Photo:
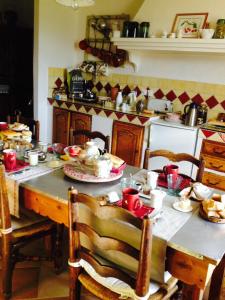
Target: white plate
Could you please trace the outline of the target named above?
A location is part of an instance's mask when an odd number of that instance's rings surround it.
[[[180,207],[180,205],[179,201],[177,201],[173,203],[173,208],[179,211],[184,212],[191,212],[193,209],[194,208],[190,205],[189,207],[185,208]]]
[[[114,173],[110,173],[109,177],[105,178],[100,178],[93,175],[82,172],[80,169],[76,169],[76,167],[72,164],[65,164],[63,170],[64,170],[64,174],[71,178],[79,181],[95,183],[108,182],[110,182],[118,179],[122,177],[123,173],[124,172],[122,172],[118,174]]]

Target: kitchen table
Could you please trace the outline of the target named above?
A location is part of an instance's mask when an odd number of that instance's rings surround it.
[[[167,243],[166,260],[167,270],[174,276],[186,284],[188,295],[186,299],[190,300],[200,299],[207,284],[213,272],[213,279],[212,284],[213,288],[210,292],[210,300],[224,299],[222,295],[224,295],[222,289],[223,286],[224,262],[223,256],[225,252],[225,225],[221,224],[220,225],[211,223],[202,219],[198,215],[198,208],[189,219]],[[119,182],[110,182],[102,184],[94,184],[75,181],[64,176],[62,169],[21,183],[20,188],[20,200],[27,209],[31,209],[40,214],[60,223],[68,224],[67,198],[67,189],[72,185],[80,192],[99,195],[114,189],[115,185]],[[125,171],[125,176],[131,173],[134,174],[139,170],[133,167],[128,167]]]

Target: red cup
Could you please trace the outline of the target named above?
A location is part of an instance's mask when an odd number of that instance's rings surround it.
[[[131,188],[124,188],[122,192],[123,196],[122,203],[122,207],[129,210],[129,211],[133,211],[138,209],[142,206],[139,197],[139,191],[135,189]]]
[[[5,122],[0,122],[0,130],[7,130],[8,128],[8,124]]]
[[[16,152],[12,149],[7,149],[3,151],[3,162],[7,171],[11,171],[15,170],[16,166]]]
[[[166,177],[167,177],[168,174],[173,174],[175,178],[176,177],[177,177],[179,173],[179,167],[176,165],[170,164],[172,165],[167,165],[163,167],[163,171]]]

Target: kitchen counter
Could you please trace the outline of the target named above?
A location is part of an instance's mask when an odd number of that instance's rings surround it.
[[[154,117],[158,116],[158,114],[148,113],[136,113],[136,111],[123,112],[121,109],[117,109],[113,106],[102,105],[98,103],[89,103],[82,101],[70,99],[64,100],[57,100],[53,98],[48,98],[48,102],[53,106],[72,111],[75,111],[91,115],[97,115],[108,118],[112,118],[112,119],[120,121],[134,124],[144,126],[148,126],[152,117]]]

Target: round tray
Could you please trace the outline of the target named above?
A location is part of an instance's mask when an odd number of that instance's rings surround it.
[[[73,179],[84,182],[96,183],[109,182],[116,180],[122,177],[123,173],[124,172],[122,172],[118,174],[114,173],[110,173],[109,177],[105,178],[101,178],[94,176],[94,175],[82,172],[80,169],[76,169],[76,168],[77,167],[72,164],[65,164],[63,169],[65,175]]]
[[[210,222],[216,223],[219,224],[225,224],[225,219],[214,217],[208,217],[204,211],[202,205],[203,204],[200,204],[199,213],[200,216],[204,219]]]

